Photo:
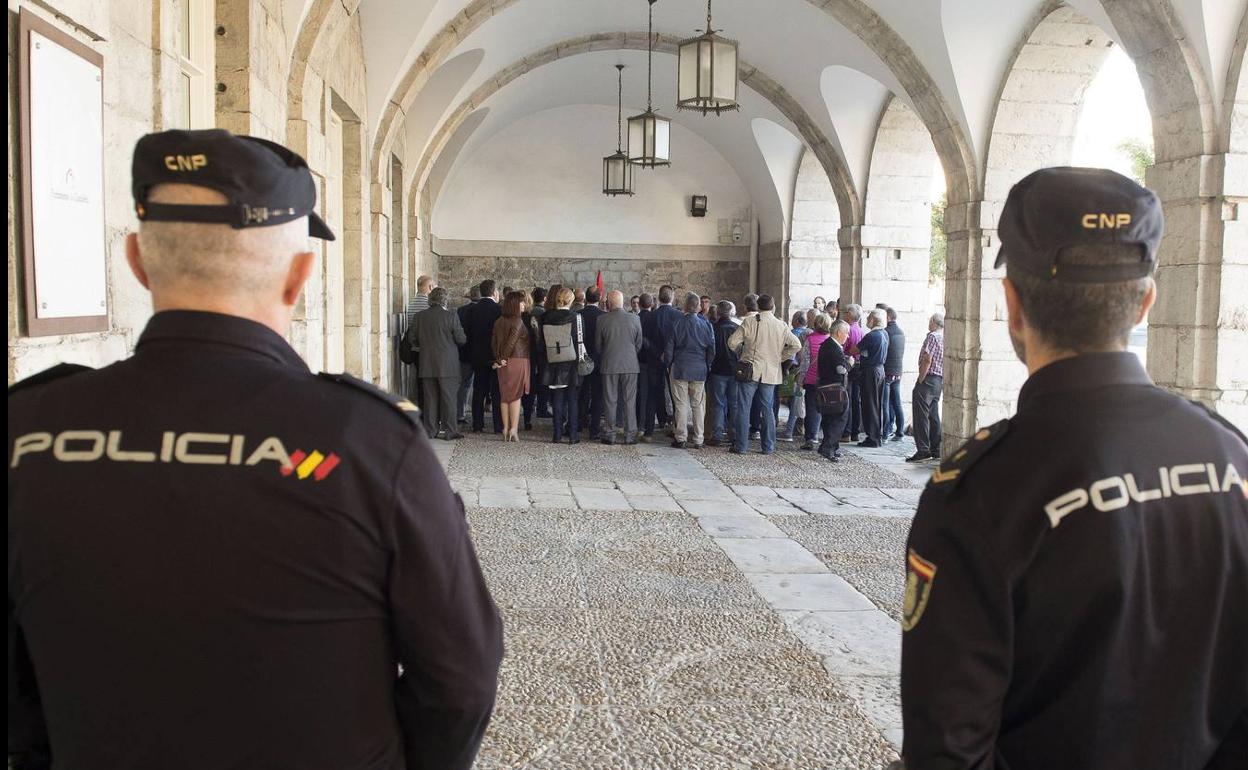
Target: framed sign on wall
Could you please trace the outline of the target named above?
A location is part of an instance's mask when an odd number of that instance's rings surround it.
[[[30,337],[106,330],[108,326],[107,253],[104,218],[103,129],[103,56],[25,9],[19,13],[19,122],[21,163],[22,237],[26,331]]]

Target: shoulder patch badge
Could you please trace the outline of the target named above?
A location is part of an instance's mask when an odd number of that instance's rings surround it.
[[[343,385],[352,387],[387,403],[403,416],[412,424],[416,426],[420,426],[420,411],[418,407],[406,398],[382,390],[372,384],[348,374],[336,374],[321,372],[318,377]]]
[[[929,485],[938,486],[948,491],[953,489],[971,466],[988,452],[1008,431],[1009,423],[1008,418],[986,428],[980,429],[974,436],[943,462],[930,478]]]
[[[907,557],[907,574],[903,606],[902,627],[903,631],[910,631],[919,623],[928,603],[937,568],[935,564],[922,558],[915,550],[909,549]]]

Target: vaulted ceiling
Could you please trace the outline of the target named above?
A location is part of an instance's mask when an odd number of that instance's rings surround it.
[[[655,107],[710,142],[730,162],[767,215],[779,216],[788,161],[777,163],[778,131],[807,146],[824,144],[825,168],[844,176],[846,188],[864,196],[872,141],[881,110],[891,92],[909,105],[933,95],[906,90],[932,90],[975,163],[982,163],[1001,85],[1024,37],[1057,3],[1052,0],[714,0],[714,26],[741,43],[741,55],[773,93],[743,87],[741,112],[716,118],[678,114],[675,108],[675,58],[666,53],[655,54]],[[636,0],[356,0],[364,44],[370,133],[388,142],[397,105],[405,139],[407,169],[424,168],[426,180],[453,173],[454,161],[509,124],[542,109],[573,104],[614,104],[614,63],[626,63],[625,107],[644,107],[644,54],[647,2]],[[1248,0],[1169,0],[1219,105],[1238,28]],[[670,40],[692,36],[705,26],[706,5],[700,0],[659,0],[654,8],[655,33]],[[558,52],[561,44],[614,35],[631,43],[533,60],[542,50]],[[1065,0],[1115,40],[1121,40],[1100,0]],[[293,42],[317,0],[289,0],[284,8],[287,35]],[[412,72],[433,68],[414,82]]]

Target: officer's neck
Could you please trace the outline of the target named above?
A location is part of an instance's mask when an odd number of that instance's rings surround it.
[[[279,303],[264,303],[251,298],[241,299],[234,297],[218,297],[198,295],[188,295],[181,292],[152,292],[153,311],[157,313],[169,310],[185,310],[216,313],[243,318],[259,323],[271,329],[284,338],[288,336],[291,320],[291,308]]]
[[[1025,338],[1025,349],[1023,353],[1024,362],[1028,369],[1029,376],[1046,367],[1056,362],[1076,357],[1083,354],[1109,352],[1126,352],[1127,346],[1111,346],[1102,350],[1089,350],[1079,351],[1051,346],[1028,328]]]

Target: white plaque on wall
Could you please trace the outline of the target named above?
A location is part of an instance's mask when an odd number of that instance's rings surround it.
[[[23,9],[19,23],[22,55],[21,132],[22,149],[23,235],[27,332],[33,336],[107,329],[107,247],[105,237],[103,159],[103,79],[101,55]]]

